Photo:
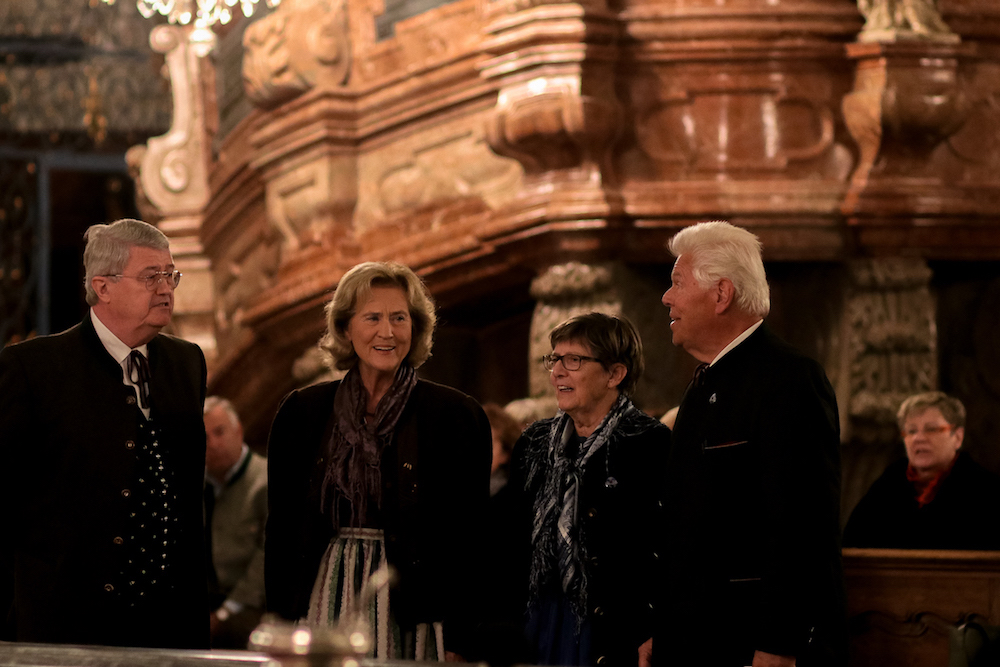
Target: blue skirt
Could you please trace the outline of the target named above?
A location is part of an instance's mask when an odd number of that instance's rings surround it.
[[[538,665],[588,666],[592,664],[591,622],[589,618],[585,618],[579,624],[568,600],[564,597],[550,592],[542,597],[537,604],[529,608],[525,629],[526,637],[530,645],[537,652],[536,661]]]

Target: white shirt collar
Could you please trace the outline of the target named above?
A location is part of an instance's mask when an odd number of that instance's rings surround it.
[[[711,363],[710,366],[714,366],[721,358],[749,337],[752,333],[758,329],[763,322],[762,318],[749,327],[726,346],[715,358]]]
[[[129,355],[132,349],[118,338],[100,319],[91,307],[91,318],[96,332],[99,338],[107,350],[120,366]],[[147,344],[144,344],[134,349],[139,351],[148,358]]]

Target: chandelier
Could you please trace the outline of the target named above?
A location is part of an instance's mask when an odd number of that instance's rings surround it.
[[[234,6],[239,4],[245,17],[250,17],[256,8],[259,0],[135,0],[138,11],[146,18],[150,18],[157,13],[167,17],[170,23],[186,25],[194,21],[196,28],[205,29],[216,23],[225,24],[232,19]],[[265,0],[267,7],[272,8],[279,4],[281,0]],[[103,0],[110,5],[114,5],[116,0]]]

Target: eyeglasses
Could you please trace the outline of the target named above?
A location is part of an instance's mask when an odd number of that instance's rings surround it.
[[[921,433],[927,437],[942,434],[954,428],[952,425],[944,424],[945,425],[931,426],[925,426],[921,428],[917,428],[913,427],[904,429],[901,434],[903,438],[913,437]]]
[[[545,369],[549,371],[553,370],[557,362],[561,361],[565,369],[569,371],[575,371],[580,369],[584,361],[590,361],[599,362],[600,360],[594,357],[572,354],[560,355],[552,353],[542,357],[541,361]]]
[[[152,273],[148,275],[134,276],[129,276],[121,274],[104,274],[104,277],[127,278],[143,281],[147,289],[151,291],[154,290],[165,280],[172,289],[177,287],[183,274],[179,271],[175,270],[173,271],[161,271]]]

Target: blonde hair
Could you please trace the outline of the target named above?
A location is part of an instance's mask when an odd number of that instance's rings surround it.
[[[912,415],[922,413],[930,409],[938,409],[947,423],[956,428],[960,427],[964,428],[966,420],[966,409],[960,400],[939,391],[933,391],[913,395],[904,400],[897,411],[897,420],[900,430],[904,428],[906,419]]]
[[[406,298],[409,312],[413,324],[411,348],[405,360],[414,368],[420,367],[430,356],[436,322],[435,306],[429,291],[417,275],[407,266],[393,262],[365,262],[350,269],[341,279],[331,300],[325,307],[327,331],[320,342],[320,347],[326,354],[329,365],[336,370],[349,370],[358,363],[358,357],[351,342],[346,335],[347,328],[359,305],[367,301],[373,287],[396,287],[402,290]]]
[[[711,221],[697,224],[683,229],[670,240],[668,248],[675,257],[685,254],[689,255],[694,277],[701,288],[706,289],[724,277],[734,285],[736,306],[748,314],[763,318],[769,313],[770,305],[769,288],[761,256],[762,246],[757,236],[746,230],[723,221]]]

